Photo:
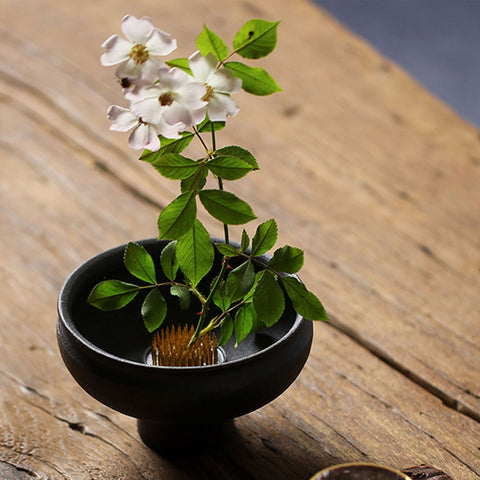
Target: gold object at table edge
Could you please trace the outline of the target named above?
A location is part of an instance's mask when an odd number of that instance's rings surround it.
[[[396,474],[400,476],[404,480],[412,480],[412,478],[406,474],[400,471],[388,466],[371,463],[359,462],[349,462],[351,463],[346,463],[334,465],[325,468],[315,473],[309,480],[320,480],[319,477],[324,474],[336,468],[357,466],[364,467],[374,467],[383,469]]]

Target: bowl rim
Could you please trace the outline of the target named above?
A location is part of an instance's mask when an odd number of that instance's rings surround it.
[[[341,464],[333,465],[325,468],[317,472],[312,476],[310,480],[317,480],[319,476],[332,471],[339,468],[350,467],[373,467],[378,469],[385,470],[398,475],[404,480],[412,480],[412,478],[406,474],[394,468],[387,466],[373,463],[365,462],[348,462]]]
[[[146,372],[196,372],[208,370],[212,373],[217,370],[223,370],[248,364],[264,356],[268,356],[272,352],[290,340],[305,323],[312,323],[296,312],[293,324],[285,334],[271,345],[259,351],[241,358],[212,365],[196,366],[157,366],[133,361],[110,353],[100,348],[81,334],[75,325],[69,313],[69,309],[65,300],[77,279],[101,258],[121,253],[125,248],[127,244],[123,244],[108,249],[93,256],[82,263],[72,271],[63,284],[59,292],[57,303],[58,322],[63,326],[74,339],[90,352],[104,359],[108,359],[113,364],[120,364]],[[142,244],[158,241],[158,239],[151,238],[135,241]],[[212,237],[212,242],[218,240],[223,242],[223,240]],[[229,242],[234,244],[237,242]]]

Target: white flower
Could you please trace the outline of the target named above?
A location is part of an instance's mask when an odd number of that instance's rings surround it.
[[[229,94],[238,92],[241,88],[242,83],[241,79],[234,77],[230,71],[224,68],[217,68],[217,58],[211,53],[205,57],[198,51],[189,57],[189,65],[195,79],[206,85],[207,92],[203,99],[208,101],[207,111],[210,121],[226,121],[227,115],[236,115],[240,109]]]
[[[133,114],[129,109],[117,105],[113,105],[108,108],[107,117],[113,122],[109,130],[124,132],[133,129],[129,137],[129,146],[135,150],[142,150],[146,148],[152,151],[157,151],[160,147],[160,141],[156,129],[151,125],[145,122],[140,118]]]
[[[206,87],[201,83],[193,81],[191,76],[176,67],[169,70],[163,68],[157,72],[159,82],[153,85],[140,88],[126,95],[131,102],[131,108],[133,113],[147,122],[155,126],[158,132],[168,138],[179,138],[179,132],[187,130],[191,126],[199,124],[205,118],[207,102],[201,99],[206,95]]]
[[[122,20],[121,27],[126,39],[123,38],[118,35],[113,35],[103,43],[102,47],[106,48],[106,52],[101,57],[101,63],[105,66],[117,65],[116,74],[119,78],[127,78],[134,81],[140,78],[151,78],[153,75],[163,64],[156,56],[169,54],[177,47],[176,40],[171,38],[169,34],[154,27],[150,19],[146,17],[139,19],[132,15],[127,15]]]

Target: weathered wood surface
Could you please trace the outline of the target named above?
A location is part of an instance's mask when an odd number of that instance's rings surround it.
[[[347,461],[367,460],[400,468],[427,463],[459,480],[480,478],[480,134],[393,65],[306,0],[265,2],[206,0],[180,0],[175,2],[108,0],[96,1],[0,0],[0,244],[0,479],[109,479],[266,478],[305,479],[327,465]],[[134,421],[102,406],[79,389],[61,363],[55,341],[56,297],[63,280],[80,262],[104,249],[134,239],[154,236],[158,208],[171,200],[176,185],[155,175],[128,150],[125,136],[107,132],[106,106],[122,101],[110,70],[99,66],[100,44],[118,29],[123,14],[147,15],[179,40],[179,54],[189,54],[203,22],[226,38],[251,17],[282,19],[279,48],[264,64],[285,90],[270,98],[239,97],[241,112],[222,133],[221,142],[242,144],[255,152],[262,169],[241,181],[236,190],[251,202],[260,220],[277,217],[283,241],[306,249],[307,264],[302,277],[323,300],[333,321],[316,326],[312,355],[297,382],[275,402],[237,421],[237,434],[210,454],[193,459],[167,460],[149,451],[139,440]],[[220,233],[219,226],[207,221],[212,233]]]

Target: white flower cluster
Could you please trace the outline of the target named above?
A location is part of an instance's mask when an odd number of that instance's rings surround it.
[[[176,40],[166,33],[154,27],[150,19],[146,17],[138,19],[130,14],[123,18],[121,27],[126,39],[114,34],[101,45],[107,50],[101,57],[101,64],[107,66],[117,65],[116,74],[121,81],[125,97],[131,103],[129,108],[113,105],[108,108],[108,118],[112,121],[111,130],[125,132],[133,129],[129,138],[129,146],[135,150],[149,149],[156,152],[160,147],[159,135],[170,139],[180,138],[182,132],[201,123],[207,117],[212,121],[225,121],[228,114],[234,116],[240,109],[229,95],[240,90],[242,82],[229,71],[219,65],[215,56],[211,54],[205,57],[198,50],[187,59],[192,75],[176,67],[170,68],[156,57],[170,54],[177,46]]]

